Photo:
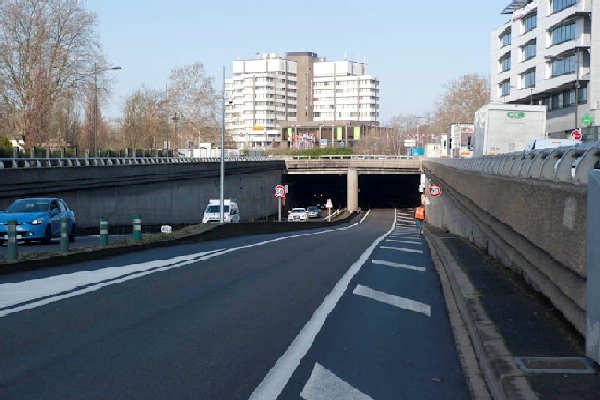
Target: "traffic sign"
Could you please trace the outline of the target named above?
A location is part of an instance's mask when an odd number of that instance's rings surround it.
[[[442,190],[440,186],[438,185],[433,185],[429,187],[429,192],[432,197],[437,197],[441,195],[442,194]]]
[[[325,207],[329,209],[333,208],[332,200],[331,199],[327,199],[326,205]]]
[[[593,121],[590,115],[586,113],[581,120],[583,124],[583,125],[587,127],[591,125]]]
[[[572,136],[573,140],[577,141],[581,141],[582,138],[582,134],[580,130],[578,129],[574,129],[572,132]]]
[[[285,195],[286,193],[285,186],[281,185],[276,185],[274,191],[274,196],[277,198],[283,198],[287,197]]]

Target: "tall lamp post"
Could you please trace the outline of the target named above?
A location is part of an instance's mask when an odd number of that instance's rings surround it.
[[[420,138],[419,130],[420,124],[420,120],[426,118],[423,116],[416,116],[415,119],[417,120],[416,125],[417,146],[418,147],[425,147],[423,146],[419,146],[419,144],[422,144]]]
[[[98,69],[97,64],[98,63],[94,63],[94,68],[93,72],[94,76],[94,100],[92,128],[93,134],[93,143],[94,157],[98,156],[97,155],[97,135],[98,113],[98,88],[97,79],[98,73],[107,71],[112,70],[121,70],[122,68],[121,66],[117,66]]]

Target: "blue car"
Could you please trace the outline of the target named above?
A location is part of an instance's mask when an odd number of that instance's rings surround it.
[[[0,211],[0,243],[7,240],[8,221],[13,220],[17,222],[16,228],[17,234],[17,239],[24,240],[27,242],[37,240],[46,243],[50,242],[52,238],[60,237],[60,222],[62,217],[66,217],[67,221],[69,240],[74,241],[75,214],[67,205],[64,200],[57,198],[29,198],[15,200],[4,212]]]

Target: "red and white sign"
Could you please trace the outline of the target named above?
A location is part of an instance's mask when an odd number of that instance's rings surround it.
[[[582,134],[580,130],[578,129],[574,129],[572,132],[572,139],[576,141],[581,141],[582,139]]]
[[[442,194],[442,190],[440,186],[438,185],[433,185],[429,187],[429,192],[432,197],[437,197],[441,195]]]
[[[286,193],[285,186],[281,185],[276,185],[274,189],[274,194],[275,198],[285,198]]]

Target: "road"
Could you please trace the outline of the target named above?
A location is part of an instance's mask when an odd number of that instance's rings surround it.
[[[283,234],[245,237],[149,250],[109,259],[0,277],[0,399],[42,398],[47,399],[85,398],[90,399],[334,399],[465,399],[469,397],[454,344],[439,283],[423,240],[417,236],[408,215],[398,214],[398,223],[393,210],[372,211],[362,223]]]

